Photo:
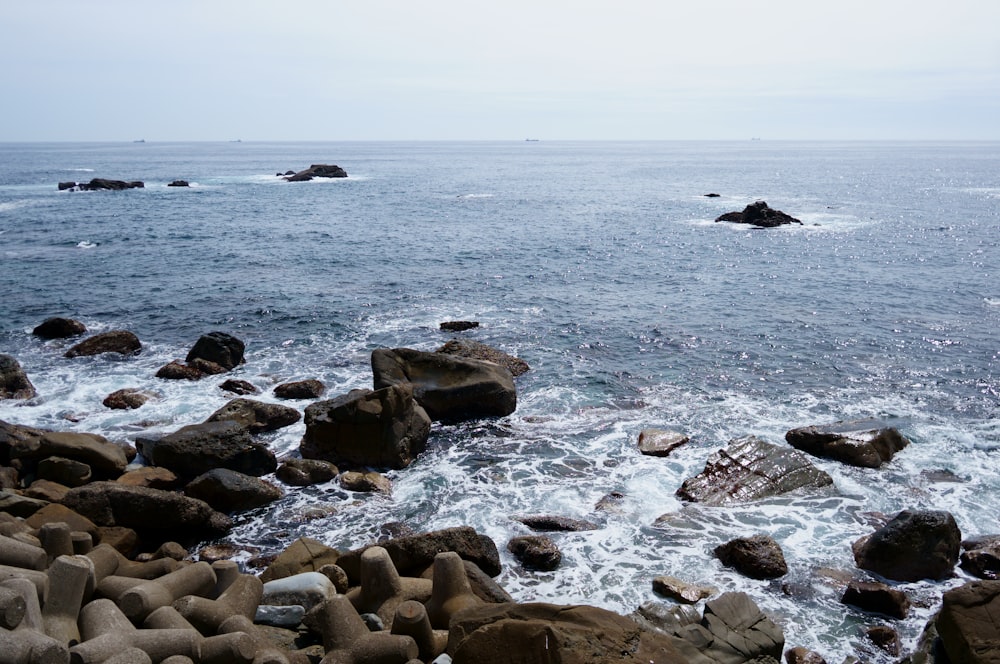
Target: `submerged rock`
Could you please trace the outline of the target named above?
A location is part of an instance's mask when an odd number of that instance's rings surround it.
[[[59,190],[76,190],[87,191],[110,190],[123,190],[137,188],[144,188],[144,183],[141,181],[130,181],[114,180],[102,178],[93,178],[88,183],[65,182],[61,182],[57,185]]]
[[[755,226],[769,228],[793,223],[802,225],[801,221],[781,211],[770,208],[765,201],[760,200],[747,205],[742,212],[728,212],[715,219],[716,222],[724,221],[728,222],[749,224]]]
[[[439,329],[443,331],[454,331],[452,332],[465,331],[471,329],[478,328],[480,324],[478,321],[446,321],[439,324]]]

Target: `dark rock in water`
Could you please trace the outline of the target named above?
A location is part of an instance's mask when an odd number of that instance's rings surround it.
[[[418,576],[433,564],[436,555],[441,552],[452,551],[458,554],[462,559],[473,562],[484,572],[491,577],[499,575],[501,568],[499,553],[495,543],[488,536],[479,534],[471,527],[464,526],[380,541],[377,545],[386,549],[401,576]],[[336,562],[347,574],[353,586],[360,583],[360,563],[361,555],[369,546],[343,553]]]
[[[292,486],[308,486],[328,482],[339,474],[339,470],[336,465],[327,461],[315,459],[308,459],[290,458],[283,461],[276,471],[276,477],[281,481]]]
[[[77,186],[77,182],[73,181],[58,182],[58,190],[61,191],[73,189]]]
[[[720,197],[720,194],[716,193],[706,193],[708,194],[704,194],[704,197],[712,198],[716,198]]]
[[[891,656],[896,657],[901,653],[901,641],[898,633],[893,627],[881,625],[871,627],[866,630],[866,635],[871,642],[878,648]]]
[[[622,664],[680,664],[695,661],[681,654],[676,647],[677,640],[668,635],[644,629],[635,621],[607,610],[589,606],[568,606],[538,603],[486,604],[461,611],[452,619],[449,631],[448,648],[453,664],[507,664],[511,662],[554,662],[588,664],[611,662]]]
[[[661,430],[657,429],[646,429],[641,431],[638,440],[638,448],[641,454],[652,456],[663,457],[667,456],[675,449],[689,442],[689,437],[679,432]]]
[[[597,524],[587,521],[565,517],[548,515],[531,515],[525,516],[512,517],[514,520],[519,522],[536,531],[540,531],[577,532],[581,531],[594,530],[600,528]]]
[[[75,183],[71,184],[67,182],[59,183],[59,190],[75,188],[84,191],[111,190],[123,190],[137,188],[143,188],[145,184],[141,181],[130,181],[114,180],[102,178],[94,178],[87,183]]]
[[[685,480],[676,493],[681,499],[712,505],[729,505],[749,502],[805,488],[819,488],[831,485],[832,481],[829,475],[813,466],[805,456],[797,451],[773,445],[753,436],[732,440],[728,448],[715,452],[708,460],[704,469],[699,475]]]
[[[530,367],[524,360],[510,355],[492,347],[475,341],[452,339],[438,348],[436,352],[466,358],[488,361],[506,367],[515,378],[528,371]]]
[[[274,485],[261,479],[223,468],[217,468],[198,476],[185,487],[184,492],[187,496],[205,501],[214,509],[226,513],[249,510],[266,505],[282,497],[283,493],[281,489]]]
[[[301,415],[296,409],[278,404],[271,404],[243,398],[237,398],[230,401],[218,410],[208,417],[207,422],[230,421],[236,422],[247,429],[252,433],[259,433],[274,430],[295,424],[301,419]]]
[[[960,567],[968,573],[979,578],[992,580],[1000,579],[1000,534],[966,540],[962,542],[963,551],[960,560]]]
[[[19,363],[14,357],[4,354],[0,354],[0,399],[30,399],[36,396],[37,392]]]
[[[951,662],[967,664],[994,664],[1000,661],[1000,588],[1000,581],[973,581],[944,593],[941,609],[935,621],[935,625],[945,650]]]
[[[373,471],[362,472],[354,471],[349,471],[340,475],[339,480],[342,487],[349,491],[365,493],[375,493],[390,494],[392,486],[390,480],[383,475]]]
[[[785,575],[788,570],[780,545],[770,537],[762,535],[757,535],[747,538],[738,538],[715,548],[714,553],[725,566],[735,568],[740,574],[756,579],[769,579],[778,578]]]
[[[190,361],[189,365],[199,371],[204,375],[218,375],[227,372],[229,369],[211,361],[197,357]]]
[[[851,581],[841,599],[842,603],[857,607],[863,611],[885,615],[892,618],[905,619],[910,607],[910,603],[904,592],[893,588],[884,583]]]
[[[400,469],[406,467],[426,448],[431,422],[427,414],[413,398],[413,391],[409,385],[396,385],[374,391],[356,390],[336,398],[310,404],[305,411],[306,431],[299,448],[302,457],[367,467]]]
[[[244,342],[237,338],[224,332],[214,331],[200,337],[187,355],[185,361],[190,363],[199,358],[220,365],[227,370],[231,370],[244,362],[244,356],[245,346]]]
[[[245,380],[229,379],[219,385],[220,389],[240,395],[254,394],[258,392],[258,389],[252,384]]]
[[[50,317],[34,328],[32,334],[41,338],[46,339],[66,338],[83,334],[87,331],[83,323],[73,319],[57,317]]]
[[[770,208],[765,201],[757,201],[749,205],[741,212],[728,212],[715,219],[716,222],[722,221],[748,224],[759,227],[770,228],[793,223],[802,225],[801,221],[781,211]]]
[[[478,328],[480,324],[478,321],[448,321],[440,323],[439,327],[441,331],[451,331],[455,332],[468,330],[469,329]]]
[[[217,421],[186,426],[159,439],[136,438],[136,444],[143,456],[154,465],[166,467],[183,479],[189,480],[215,468],[226,468],[257,477],[273,472],[277,466],[274,454],[263,444],[254,441],[245,427],[235,421]]]
[[[114,353],[126,356],[139,353],[141,349],[141,343],[134,333],[123,330],[117,330],[98,334],[88,338],[73,346],[65,353],[65,357],[72,358],[83,356],[92,356],[107,353]]]
[[[312,399],[320,397],[325,391],[325,386],[321,381],[313,379],[298,381],[278,385],[274,388],[273,392],[276,397],[284,399]]]
[[[391,349],[377,349],[372,352],[371,361],[376,391],[394,385],[411,385],[414,398],[423,408],[432,420],[454,422],[487,417],[501,417],[513,413],[516,408],[516,390],[511,372],[502,366],[489,362],[458,357],[443,353],[431,353],[404,348]]]
[[[279,173],[279,175],[283,175],[290,176],[295,174],[295,171],[290,169],[288,170],[282,174]]]
[[[521,563],[525,568],[543,571],[550,571],[556,569],[561,562],[561,553],[557,545],[549,537],[533,535],[512,538],[507,544],[507,548]]]
[[[827,425],[802,427],[790,430],[785,435],[786,441],[794,447],[814,456],[829,458],[860,467],[877,468],[891,460],[896,453],[906,447],[911,442],[885,420],[875,419],[866,419],[853,421],[839,422]]]
[[[347,172],[342,168],[336,165],[314,164],[307,169],[300,171],[289,176],[286,174],[285,180],[289,182],[309,181],[316,177],[329,178],[344,178],[348,177]]]
[[[137,409],[146,403],[151,398],[149,394],[135,388],[126,388],[116,391],[106,397],[102,402],[105,407],[112,409],[124,410],[131,409]]]
[[[175,180],[167,184],[168,187],[190,187],[189,182],[185,180],[179,179],[180,180]]]
[[[178,360],[173,360],[159,369],[155,375],[155,377],[168,380],[189,380],[194,381],[202,378],[203,374],[198,368],[183,363]]]
[[[961,534],[952,515],[944,511],[906,511],[901,512],[888,523],[874,533],[858,540],[852,546],[855,561],[859,568],[868,570],[888,579],[908,582],[926,579],[940,580],[951,576],[959,557]]]
[[[826,660],[818,653],[799,646],[788,650],[785,654],[785,659],[787,664],[827,664]]]
[[[32,464],[47,457],[55,456],[75,460],[90,466],[96,476],[101,479],[119,477],[128,463],[128,457],[125,448],[109,441],[100,435],[87,433],[49,431],[13,425],[0,421],[0,448],[6,447],[10,459]]]

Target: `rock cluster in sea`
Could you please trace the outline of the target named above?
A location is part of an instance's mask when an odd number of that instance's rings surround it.
[[[297,539],[258,576],[230,561],[224,544],[187,549],[227,534],[234,514],[267,504],[298,487],[336,480],[352,491],[391,492],[391,483],[375,469],[404,469],[425,449],[432,421],[450,422],[507,415],[516,408],[515,375],[528,365],[489,347],[456,340],[431,353],[402,348],[376,350],[372,355],[373,387],[308,404],[300,456],[279,461],[256,434],[290,425],[303,417],[295,407],[236,397],[204,421],[161,436],[138,436],[133,446],[86,433],[47,430],[0,421],[0,647],[7,662],[48,664],[114,662],[203,662],[207,664],[381,662],[710,662],[778,661],[786,644],[781,628],[744,593],[719,593],[705,581],[657,576],[652,591],[679,602],[676,611],[648,603],[628,617],[590,606],[516,602],[492,579],[502,571],[496,543],[469,527],[396,535],[354,551],[341,551],[313,540]],[[852,545],[858,573],[844,583],[843,604],[886,619],[903,619],[911,606],[901,583],[949,578],[957,565],[980,579],[943,593],[942,609],[928,624],[927,652],[939,646],[955,662],[997,661],[1000,608],[1000,535],[963,542],[957,524],[948,512],[904,510]],[[752,437],[735,440],[709,457],[704,470],[677,489],[681,500],[722,507],[788,494],[835,492],[831,477],[811,464],[810,456],[878,469],[910,443],[889,421],[863,420],[791,429],[783,446]],[[555,533],[599,528],[600,524],[556,515],[507,515],[540,534],[515,537],[506,547],[526,570],[557,570],[562,562]],[[719,545],[714,552],[723,564],[751,578],[782,578],[789,568],[779,541],[753,533]],[[197,379],[230,372],[244,361],[245,344],[225,332],[202,335],[170,378]],[[71,348],[67,358],[106,353],[129,358],[142,350],[133,333],[120,330],[90,336]],[[14,357],[0,356],[0,398],[32,399],[35,392]],[[648,429],[637,442],[641,452],[665,458],[688,440],[681,432]],[[307,379],[286,384],[274,394],[290,400],[319,398],[324,387]],[[108,396],[107,407],[141,408],[154,391],[142,386]],[[86,334],[84,327],[66,319],[35,328],[41,339]],[[868,638],[885,650],[900,647],[894,629],[875,624]],[[819,655],[791,647],[784,655],[789,662],[823,661]],[[220,386],[238,394],[254,393],[255,386],[230,379]],[[676,515],[664,514],[652,527],[668,527]],[[704,602],[701,612],[684,606]]]

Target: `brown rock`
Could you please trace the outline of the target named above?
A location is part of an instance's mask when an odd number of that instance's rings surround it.
[[[128,462],[128,458],[124,447],[110,442],[105,438],[96,434],[22,429],[23,436],[13,440],[9,450],[11,459],[20,459],[33,463],[45,458],[55,456],[74,460],[88,465],[96,477],[116,477],[123,472]]]
[[[827,664],[825,659],[817,653],[800,646],[788,650],[785,654],[785,660],[787,664]]]
[[[740,574],[757,579],[769,579],[781,577],[787,573],[788,569],[781,549],[776,541],[766,535],[758,535],[747,538],[738,538],[719,546],[714,550],[715,554],[724,565],[736,569]]]
[[[439,324],[439,329],[443,331],[449,331],[458,332],[476,328],[480,325],[478,321],[446,321]]]
[[[138,535],[134,529],[118,526],[98,527],[98,536],[94,543],[108,544],[125,556],[130,557],[135,551],[138,545],[139,540]]]
[[[181,483],[178,477],[169,469],[155,466],[144,466],[125,473],[115,480],[121,484],[167,490],[178,488]]]
[[[895,657],[899,655],[901,651],[901,644],[899,635],[897,631],[891,627],[887,626],[874,626],[866,629],[866,635],[871,642],[879,648],[889,654]]]
[[[0,399],[30,399],[36,396],[37,392],[18,362],[14,357],[4,354],[0,354]]]
[[[188,353],[185,359],[186,362],[190,363],[199,358],[217,364],[227,370],[231,370],[244,362],[245,345],[243,341],[227,333],[215,331],[201,336]]]
[[[303,537],[295,541],[276,557],[259,578],[265,582],[295,575],[304,572],[319,571],[325,565],[336,565],[340,557],[340,552],[316,540]]]
[[[656,593],[682,603],[693,604],[718,593],[717,589],[707,586],[701,586],[685,582],[675,577],[669,576],[661,576],[653,579],[652,588]]]
[[[543,571],[551,571],[557,568],[561,562],[561,553],[554,541],[546,536],[524,536],[512,538],[507,544],[507,548],[521,563],[525,568]]]
[[[994,664],[1000,661],[1000,581],[983,580],[970,582],[944,593],[941,609],[935,621],[936,628],[950,660],[964,664]]]
[[[138,389],[132,388],[125,388],[114,392],[107,396],[103,401],[103,405],[111,409],[137,409],[146,403],[149,399],[150,395]]]
[[[284,399],[314,399],[320,397],[325,391],[325,385],[319,380],[312,379],[306,380],[291,382],[278,385],[274,388],[273,392],[276,397]]]
[[[73,346],[65,353],[65,357],[72,358],[83,356],[92,356],[107,353],[114,353],[126,356],[136,354],[141,351],[141,343],[134,333],[123,330],[117,330],[98,334],[88,338]]]
[[[324,460],[312,459],[289,458],[283,461],[276,471],[276,476],[280,481],[293,486],[306,486],[328,482],[339,474],[339,470],[335,464]]]
[[[220,389],[240,395],[254,394],[258,392],[257,388],[252,384],[245,380],[229,379],[219,385]]]
[[[198,380],[203,377],[203,372],[195,366],[186,365],[178,360],[173,360],[159,369],[155,375],[158,378],[169,380]]]
[[[53,503],[42,508],[26,519],[27,525],[36,530],[49,523],[65,522],[69,525],[71,531],[88,532],[96,542],[98,538],[98,527],[93,521],[66,505]]]
[[[349,471],[340,475],[339,480],[342,487],[347,490],[357,492],[375,492],[387,495],[391,493],[392,486],[390,480],[382,474],[371,471],[365,472]]]
[[[530,515],[524,516],[513,517],[514,520],[519,522],[536,531],[557,532],[575,532],[599,529],[599,526],[593,522],[565,517],[549,515]]]
[[[154,465],[166,467],[183,479],[189,480],[203,473],[216,468],[225,468],[257,477],[273,472],[278,466],[273,452],[263,443],[254,441],[247,430],[235,421],[216,421],[186,426],[159,439],[136,438],[136,443],[144,457]]]
[[[225,468],[217,468],[198,476],[185,486],[184,492],[187,496],[204,501],[220,512],[229,513],[257,508],[275,501],[282,497],[283,491],[272,483]]]
[[[857,540],[852,546],[856,563],[859,567],[896,581],[916,581],[927,578],[938,580],[951,576],[959,556],[961,534],[954,519],[949,513],[941,511],[914,511],[904,510],[873,534]]]
[[[237,398],[230,401],[210,416],[206,421],[210,422],[223,421],[233,421],[248,429],[252,433],[258,433],[275,430],[294,424],[300,420],[302,416],[296,409],[278,404],[271,404],[244,398]]]
[[[498,364],[508,369],[515,378],[529,371],[530,367],[526,361],[482,343],[465,339],[453,339],[442,345],[436,352],[466,358],[486,361]]]
[[[71,487],[80,486],[90,481],[92,477],[91,467],[81,462],[56,456],[51,456],[39,461],[37,465],[36,476],[41,479],[50,480]]]
[[[882,614],[892,618],[905,619],[909,611],[910,603],[904,592],[893,588],[884,583],[852,581],[848,586],[841,600],[842,603],[854,606],[866,612]]]
[[[45,479],[36,479],[24,492],[25,496],[53,503],[60,503],[70,489],[68,486],[52,481]]]

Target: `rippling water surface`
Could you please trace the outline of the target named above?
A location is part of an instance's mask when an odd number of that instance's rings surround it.
[[[353,495],[331,485],[294,490],[273,506],[241,516],[231,539],[272,553],[304,534],[344,549],[370,542],[383,522],[402,521],[419,530],[470,524],[497,541],[505,567],[499,580],[517,599],[591,603],[625,613],[654,597],[650,580],[663,574],[748,593],[783,625],[789,645],[807,645],[836,662],[862,646],[861,626],[879,621],[841,606],[842,573],[855,573],[849,542],[871,531],[876,516],[909,508],[950,510],[966,536],[1000,532],[1000,339],[1000,148],[999,144],[673,143],[400,143],[0,144],[0,351],[17,356],[41,395],[26,403],[0,402],[0,419],[45,427],[97,432],[120,441],[201,421],[227,401],[214,380],[177,383],[153,379],[157,367],[183,356],[200,334],[220,328],[247,341],[248,360],[235,374],[268,392],[277,382],[318,377],[332,396],[371,383],[369,356],[373,348],[404,346],[432,350],[451,337],[437,329],[442,320],[475,319],[482,327],[462,334],[524,358],[533,368],[518,380],[518,412],[501,420],[435,427],[428,452],[394,478],[392,497]],[[835,490],[734,508],[682,505],[673,492],[730,439],[752,433],[779,444],[789,427],[869,416],[891,417],[914,443],[879,471],[817,461],[834,478]],[[92,332],[127,327],[143,339],[143,353],[132,360],[62,358],[66,343],[36,341],[29,330],[52,314],[80,318]],[[548,574],[522,571],[503,546],[526,529],[510,516],[549,512],[597,522],[600,530],[553,535],[565,555],[561,568]],[[752,533],[769,533],[782,544],[791,572],[777,583],[747,580],[720,566],[710,551],[723,541]],[[756,230],[711,221],[758,198],[803,220],[803,226]],[[911,645],[945,589],[966,579],[960,570],[950,582],[902,584],[916,608],[897,628]],[[692,442],[664,460],[636,452],[638,433],[646,427],[682,429]],[[56,182],[91,178],[144,179],[146,188],[121,192],[57,192]],[[100,404],[105,395],[122,387],[145,387],[159,397],[136,412],[108,411]],[[290,184],[273,173],[333,162],[348,170],[348,179]],[[278,455],[295,453],[304,428],[299,424],[265,438]],[[595,507],[611,491],[625,496],[609,510]],[[192,182],[190,189],[165,186],[178,177]]]

